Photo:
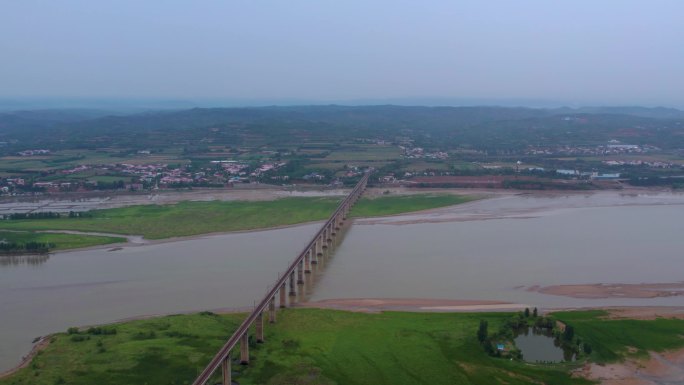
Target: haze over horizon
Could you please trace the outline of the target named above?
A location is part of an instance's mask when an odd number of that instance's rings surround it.
[[[672,0],[647,2],[627,0],[546,2],[541,0],[495,1],[461,4],[438,0],[419,5],[408,1],[343,2],[196,2],[166,1],[162,3],[123,1],[106,4],[81,0],[49,2],[28,1],[5,3],[0,18],[0,98],[14,100],[37,99],[51,100],[120,99],[184,101],[209,105],[222,101],[238,105],[263,104],[369,103],[424,104],[490,104],[539,106],[622,105],[662,106],[684,108],[684,96],[678,91],[684,87],[684,51],[676,49],[684,30],[680,17],[684,12],[684,3]]]

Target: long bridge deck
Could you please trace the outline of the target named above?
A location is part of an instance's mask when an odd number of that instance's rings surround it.
[[[323,255],[323,249],[327,248],[336,234],[354,204],[360,197],[365,189],[371,172],[366,172],[348,196],[344,199],[303,250],[293,261],[253,310],[230,337],[195,380],[192,385],[205,385],[220,366],[222,370],[223,385],[231,385],[231,352],[240,342],[240,361],[244,364],[249,363],[248,339],[251,326],[256,324],[256,342],[263,342],[264,313],[268,307],[270,323],[276,322],[276,295],[280,295],[280,307],[286,307],[286,295],[295,296],[297,292],[297,286],[304,283],[306,273],[310,272],[310,264]],[[287,285],[289,280],[289,294]]]

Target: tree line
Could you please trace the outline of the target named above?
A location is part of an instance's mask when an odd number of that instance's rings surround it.
[[[56,246],[54,243],[42,242],[38,242],[32,241],[30,242],[21,243],[11,242],[0,242],[0,253],[3,254],[30,253],[45,253]]]

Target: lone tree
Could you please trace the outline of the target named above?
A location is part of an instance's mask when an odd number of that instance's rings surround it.
[[[530,316],[530,312],[529,308],[525,308],[524,312],[524,316],[527,318]]]
[[[538,309],[535,307],[533,310],[533,317],[535,317],[535,319],[538,315]]]
[[[485,320],[481,320],[479,326],[479,328],[477,334],[478,342],[483,343],[487,340],[488,334],[488,322]]]
[[[574,335],[574,329],[572,326],[568,325],[567,325],[563,333],[563,337],[566,341],[570,341],[573,339]]]

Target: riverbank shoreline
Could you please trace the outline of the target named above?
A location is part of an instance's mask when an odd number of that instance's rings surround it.
[[[131,246],[155,244],[184,241],[219,235],[247,233],[275,230],[318,223],[322,222],[319,215],[306,215],[297,218],[300,222],[289,220],[257,220],[254,224],[254,214],[251,222],[241,226],[228,226],[236,229],[227,231],[226,226],[200,226],[200,229],[189,227],[187,231],[145,232],[145,227],[135,226],[118,226],[119,230],[112,232],[90,223],[80,229],[72,223],[64,229],[60,229],[61,226],[54,223],[49,224],[39,224],[36,229],[26,226],[21,227],[21,231],[13,228],[11,223],[5,223],[10,232],[16,232],[42,234],[68,234],[72,235],[126,238],[127,242],[109,243],[77,248],[55,250],[54,253],[69,251],[108,248],[113,251],[122,246]],[[411,213],[418,214],[428,208],[448,207],[483,198],[455,194],[448,198],[435,201],[431,194],[419,194],[425,197],[419,197],[415,195],[407,201],[392,199],[384,199],[385,195],[375,197],[383,200],[377,203],[366,204],[371,207],[370,213],[366,207],[365,217],[378,217],[387,211],[387,205],[393,208],[388,211],[393,212],[399,211],[398,215]],[[175,213],[181,221],[184,214],[191,215],[197,214],[191,209],[187,208]],[[250,204],[243,201],[243,205],[239,209],[245,211],[250,209]],[[439,198],[444,198],[446,194],[439,194]],[[229,218],[234,221],[240,218]],[[221,231],[210,231],[215,228]],[[211,215],[211,211],[204,214]],[[149,225],[157,224],[153,221]],[[187,232],[191,235],[182,235]],[[145,238],[149,236],[154,239]]]
[[[12,212],[52,211],[61,212],[116,208],[150,204],[169,205],[186,201],[195,202],[218,201],[268,201],[291,197],[329,197],[346,195],[350,189],[324,188],[314,186],[296,190],[275,186],[256,188],[212,189],[197,189],[184,191],[164,190],[140,193],[129,192],[113,193],[69,193],[11,197],[0,197],[0,214]],[[387,195],[414,195],[430,193],[462,195],[478,195],[495,196],[532,194],[542,196],[574,195],[607,192],[627,194],[660,193],[679,193],[675,190],[650,187],[640,187],[628,186],[618,190],[525,190],[503,189],[462,188],[411,187],[389,185],[370,187],[366,190],[365,195],[371,197]],[[17,211],[17,206],[24,208]],[[50,206],[57,203],[57,207]]]
[[[537,217],[549,212],[562,210],[579,209],[584,207],[577,207],[567,202],[561,202],[553,207],[525,208],[511,213],[505,212],[500,213],[468,214],[469,210],[477,211],[480,205],[489,200],[518,196],[555,198],[571,196],[584,196],[600,194],[615,194],[619,196],[639,194],[651,194],[669,196],[674,195],[682,199],[674,202],[666,202],[660,201],[632,203],[607,203],[593,207],[646,206],[654,206],[667,204],[678,205],[684,204],[684,193],[649,189],[635,189],[615,191],[584,191],[580,192],[558,191],[525,192],[517,191],[494,191],[479,189],[441,189],[429,188],[419,189],[397,188],[390,191],[390,195],[448,194],[473,196],[473,200],[459,204],[422,210],[380,216],[351,218],[358,225],[367,225],[384,224],[399,225],[429,223],[459,222],[483,220],[512,218],[521,219]],[[269,227],[230,231],[223,231],[160,239],[147,239],[140,235],[63,230],[42,230],[38,232],[90,235],[99,235],[128,238],[128,242],[74,249],[60,250],[50,254],[58,254],[68,252],[118,248],[179,242],[229,234],[252,233],[309,225],[323,222],[319,220]],[[385,196],[383,188],[370,188],[366,194],[373,198]],[[425,216],[425,218],[413,219],[417,216]],[[455,215],[442,215],[451,213]]]

